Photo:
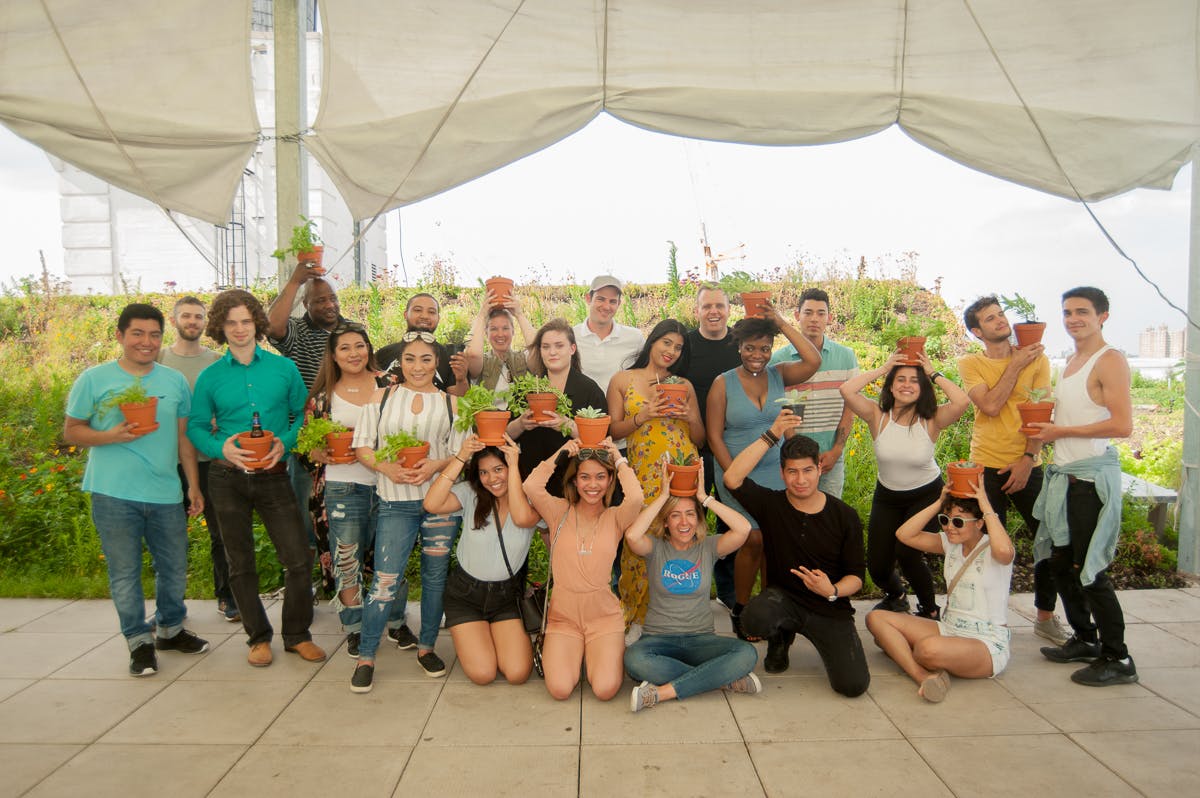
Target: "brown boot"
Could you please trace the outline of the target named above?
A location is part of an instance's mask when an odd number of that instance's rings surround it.
[[[265,642],[252,645],[248,655],[248,662],[251,666],[258,667],[264,667],[268,666],[272,663],[273,659],[269,643]]]
[[[304,660],[310,662],[320,662],[325,661],[326,657],[325,651],[314,643],[310,641],[303,641],[292,646],[285,646],[285,651],[298,654]]]

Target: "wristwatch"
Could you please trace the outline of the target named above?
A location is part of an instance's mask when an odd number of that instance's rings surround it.
[[[930,379],[931,383],[935,383],[938,378],[945,378],[945,375],[941,371],[936,371],[930,375]]]
[[[830,602],[834,602],[839,598],[838,589],[836,583],[833,586],[833,593],[826,598]]]

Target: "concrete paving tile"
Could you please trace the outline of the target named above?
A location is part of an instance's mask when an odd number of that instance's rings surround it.
[[[877,739],[900,738],[900,733],[868,695],[850,698],[835,693],[830,687],[826,677],[819,677],[782,679],[770,677],[764,680],[764,692],[756,696],[732,696],[729,704],[746,741],[756,742],[843,739]]]
[[[0,781],[0,798],[13,798],[23,794],[84,748],[80,745],[49,745],[10,743],[0,745],[0,771],[4,776]]]
[[[0,704],[0,742],[85,743],[93,742],[167,687],[169,683],[151,677],[136,679],[131,677],[122,682],[87,680],[45,680],[31,686]]]
[[[1128,622],[1140,620],[1151,623],[1170,622],[1189,622],[1200,621],[1200,596],[1190,595],[1182,591],[1170,589],[1118,591],[1118,596]]]
[[[224,636],[239,634],[243,633],[243,628],[240,622],[231,623],[225,620],[223,613],[217,613],[217,600],[200,600],[190,599],[185,602],[188,609],[188,615],[185,621],[185,628],[206,639],[219,635]]]
[[[1183,623],[1162,623],[1156,624],[1157,627],[1179,638],[1200,646],[1200,622],[1185,622]]]
[[[1195,755],[1200,749],[1200,731],[1177,731],[1101,732],[1076,734],[1071,737],[1080,746],[1104,763],[1146,796],[1168,798],[1200,794],[1200,759]]]
[[[1085,700],[1033,705],[1034,711],[1066,733],[1092,731],[1099,732],[1133,730],[1193,729],[1200,730],[1200,717],[1155,696],[1143,698],[1122,698],[1106,700]]]
[[[102,738],[104,743],[133,743],[152,744],[167,740],[174,744],[206,743],[251,744],[268,727],[300,690],[301,685],[294,682],[192,682],[180,680],[170,685]]]
[[[665,795],[745,798],[764,795],[746,747],[741,744],[697,744],[683,745],[657,745],[588,746],[581,749],[580,760],[579,795],[583,798],[621,794],[631,796]]]
[[[485,686],[470,684],[445,684],[421,736],[421,749],[433,746],[483,746],[512,744],[516,740],[527,746],[579,745],[580,737],[580,706],[578,693],[565,701],[557,701],[549,696],[541,680],[532,680],[523,685],[496,684]]]
[[[1179,637],[1152,624],[1131,624],[1126,627],[1125,640],[1130,653],[1139,669],[1143,667],[1200,667],[1200,646]]]
[[[108,634],[62,634],[19,632],[0,633],[0,678],[42,678],[100,645],[114,635]]]
[[[326,663],[308,663],[295,654],[284,651],[282,641],[278,636],[271,643],[273,662],[269,667],[251,667],[247,661],[248,649],[244,631],[229,636],[217,645],[210,644],[210,650],[191,668],[179,676],[181,680],[194,682],[235,681],[258,682],[285,681],[307,683]],[[328,652],[340,642],[337,638],[326,636],[314,636],[313,641],[326,650],[328,663]]]
[[[912,740],[912,744],[955,795],[977,798],[1062,795],[1085,796],[1136,796],[1137,792],[1102,764],[1063,735],[1003,735],[980,737],[961,736],[951,742],[937,739]]]
[[[1200,587],[1190,587],[1188,588],[1183,588],[1180,592],[1184,593],[1191,596],[1200,597]]]
[[[5,632],[17,629],[69,604],[71,600],[63,599],[17,598],[0,600],[0,632]]]
[[[28,679],[0,679],[0,702],[35,683],[36,680]]]
[[[719,690],[691,697],[683,701],[671,700],[635,714],[630,710],[630,697],[634,684],[627,679],[622,690],[609,702],[600,702],[588,691],[584,693],[582,701],[582,745],[637,744],[654,744],[669,740],[679,743],[707,743],[728,742],[741,744],[741,735],[730,708],[730,703],[762,701],[763,695],[727,695]]]
[[[1200,715],[1200,670],[1193,668],[1139,668],[1139,684],[1151,692],[1195,714]]]
[[[314,746],[327,744],[332,740],[354,740],[357,746],[415,746],[443,685],[406,682],[377,683],[371,693],[358,695],[350,692],[349,685],[330,682],[310,682],[292,701],[261,737],[260,742],[269,745]]]
[[[390,795],[408,761],[411,749],[402,746],[388,750],[347,745],[328,745],[320,748],[264,745],[260,744],[251,748],[209,794],[215,797],[294,798],[298,795],[323,796]],[[434,790],[432,794],[449,794]]]
[[[48,675],[49,679],[105,679],[126,680],[130,678],[128,668],[130,655],[125,639],[119,635],[113,637]],[[205,659],[209,653],[226,640],[226,635],[206,636],[210,646],[209,651],[199,655],[182,654],[177,652],[156,652],[158,672],[154,678],[164,678],[171,682]]]
[[[1050,643],[1035,636],[1028,630],[1017,630],[1012,637],[1012,654],[1006,670],[993,681],[1027,704],[1051,702],[1147,697],[1147,692],[1136,684],[1110,687],[1100,691],[1070,682],[1070,674],[1075,670],[1084,667],[1084,663],[1063,664],[1050,662],[1038,650]]]
[[[576,745],[549,746],[512,745],[460,748],[435,747],[423,744],[415,749],[394,793],[399,798],[430,793],[430,785],[436,785],[436,793],[447,796],[493,796],[497,798],[535,796],[547,798],[577,795],[579,751]]]
[[[906,676],[874,678],[869,691],[870,695],[890,720],[907,737],[942,737],[997,734],[1042,734],[1054,732],[1054,728],[993,680],[979,679],[975,680],[951,678],[951,688],[944,702],[937,704],[926,702],[917,695],[917,685]]]
[[[209,791],[237,760],[245,747],[234,745],[114,745],[97,744],[88,748],[68,762],[39,784],[27,795],[52,797],[70,795],[119,796],[123,798],[158,798],[168,792],[174,798],[207,795]]]
[[[906,740],[878,740],[864,741],[825,741],[749,743],[749,750],[762,785],[770,796],[812,796],[818,798],[833,796],[877,796],[881,798],[931,798],[953,795]]]
[[[115,607],[110,600],[90,600],[86,601],[75,601],[44,615],[22,627],[21,631],[40,633],[71,634],[93,634],[106,633],[112,635],[120,635],[120,624]],[[146,617],[152,616],[155,610],[153,598],[145,602]]]
[[[421,682],[441,681],[452,677],[456,670],[456,656],[452,641],[448,633],[442,633],[435,644],[434,650],[445,662],[447,669],[446,677],[430,678],[417,662],[417,649],[399,650],[391,640],[381,641],[376,653],[375,683],[379,684],[381,680],[394,681]],[[348,685],[357,662],[344,652],[344,636],[336,637],[323,636],[321,643],[327,652],[334,652],[313,679],[317,681],[336,681]]]

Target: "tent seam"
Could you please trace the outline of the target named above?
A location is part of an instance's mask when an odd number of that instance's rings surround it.
[[[904,0],[902,12],[902,33],[899,72],[899,92],[894,123],[900,124],[906,97],[906,68],[908,37],[908,22],[909,0]]]

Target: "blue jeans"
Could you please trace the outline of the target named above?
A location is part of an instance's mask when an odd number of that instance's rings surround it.
[[[735,638],[719,636],[711,633],[677,635],[645,634],[626,650],[624,656],[625,669],[635,681],[646,681],[657,686],[673,683],[677,699],[683,699],[705,692],[717,689],[749,674],[757,663],[757,650],[749,643]]]
[[[372,545],[378,510],[378,495],[373,485],[327,481],[325,485],[324,499],[329,529],[330,547],[333,558],[336,592],[332,602],[338,611],[343,628],[347,633],[359,632],[362,625],[363,600],[362,589],[362,573],[364,557],[368,547]],[[405,601],[395,601],[392,606],[391,617],[388,622],[388,628],[398,627],[404,623]],[[358,594],[358,605],[348,606],[341,601],[341,592],[348,589],[355,589]]]
[[[181,630],[187,613],[184,601],[187,573],[187,538],[186,515],[181,504],[164,504],[135,502],[92,493],[92,519],[100,538],[109,578],[110,592],[118,614],[121,630],[131,650],[155,639],[145,618],[144,594],[141,580],[143,539],[151,555],[155,572],[156,624],[158,637],[171,638]]]
[[[829,471],[822,474],[819,479],[818,488],[821,492],[841,498],[844,490],[845,472],[844,453]]]

